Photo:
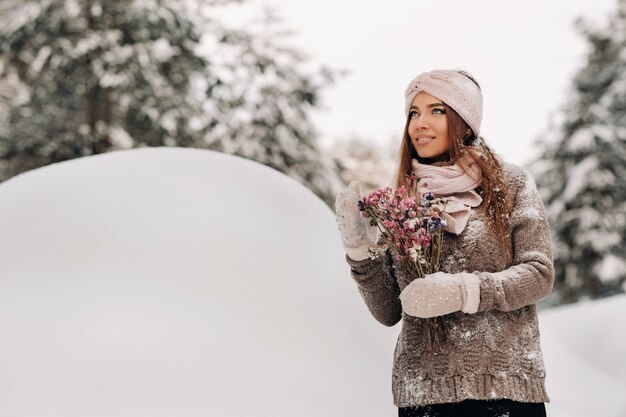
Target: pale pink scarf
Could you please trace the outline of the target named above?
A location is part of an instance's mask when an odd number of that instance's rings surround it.
[[[447,201],[442,216],[447,224],[445,230],[458,235],[462,232],[467,224],[472,208],[481,204],[482,199],[474,190],[479,186],[482,176],[482,172],[476,164],[469,164],[472,177],[466,173],[456,164],[449,166],[423,165],[413,158],[412,165],[417,178],[417,192],[422,195],[430,191],[435,197]]]

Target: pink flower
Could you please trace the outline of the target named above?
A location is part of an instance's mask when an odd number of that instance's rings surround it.
[[[370,218],[373,225],[377,225],[381,231],[382,241],[392,249],[397,259],[410,259],[421,268],[434,262],[432,257],[440,252],[438,248],[433,249],[432,244],[434,236],[442,233],[446,223],[440,219],[440,208],[435,204],[433,195],[429,193],[423,195],[417,202],[415,197],[406,197],[406,190],[403,186],[395,190],[387,187],[376,190],[361,200],[359,207],[364,213],[365,217]]]

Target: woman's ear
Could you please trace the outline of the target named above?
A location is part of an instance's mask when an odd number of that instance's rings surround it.
[[[462,141],[462,144],[466,146],[468,146],[472,144],[474,142],[475,138],[471,129],[467,129],[466,134]]]

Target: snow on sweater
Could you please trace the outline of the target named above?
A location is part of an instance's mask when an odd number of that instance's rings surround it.
[[[522,168],[505,162],[504,171],[509,187],[509,195],[512,206],[510,216],[512,252],[513,258],[511,266],[507,268],[506,259],[499,246],[494,226],[482,207],[473,208],[466,229],[458,236],[448,233],[444,234],[441,270],[448,273],[473,272],[480,277],[480,303],[478,312],[474,314],[458,312],[444,316],[449,328],[447,345],[443,353],[433,354],[427,350],[426,321],[403,313],[399,297],[400,293],[413,279],[410,273],[394,263],[389,252],[374,259],[356,261],[345,256],[359,291],[372,315],[383,325],[392,326],[402,320],[402,328],[395,347],[392,377],[392,389],[395,405],[399,407],[417,406],[429,404],[457,402],[467,399],[487,399],[506,398],[522,402],[549,402],[545,387],[545,373],[538,328],[536,303],[551,292],[554,278],[550,231],[543,204],[532,177]]]

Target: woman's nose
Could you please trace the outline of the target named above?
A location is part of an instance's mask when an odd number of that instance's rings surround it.
[[[429,124],[429,122],[426,116],[424,115],[419,115],[416,119],[416,127],[419,129],[423,129],[428,128]]]

